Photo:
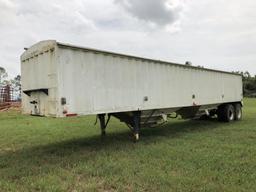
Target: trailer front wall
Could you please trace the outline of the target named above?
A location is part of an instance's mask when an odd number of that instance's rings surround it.
[[[56,61],[55,52],[55,45],[56,45],[54,41],[43,41],[33,46],[21,56],[21,65],[22,87],[23,92],[22,95],[22,107],[23,113],[39,115],[44,116],[57,116],[57,102],[59,101],[57,97],[57,86],[58,82],[57,77]],[[35,104],[30,103],[34,101],[37,102],[37,112],[35,112]],[[40,91],[44,89],[47,90],[47,93]]]
[[[59,116],[63,116],[62,112],[65,108],[69,113],[76,113],[82,115],[141,110],[182,107],[197,105],[204,105],[225,103],[242,101],[242,83],[241,76],[202,69],[197,69],[179,65],[174,65],[166,63],[111,54],[100,52],[59,45],[58,52],[59,97],[66,97],[67,105],[59,105]]]

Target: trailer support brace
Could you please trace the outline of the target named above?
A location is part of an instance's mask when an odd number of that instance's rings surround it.
[[[139,139],[140,127],[140,122],[141,112],[139,111],[135,111],[137,112],[133,112],[133,129],[135,140],[136,141],[140,140]]]
[[[98,117],[100,121],[101,133],[102,136],[105,136],[106,134],[106,130],[105,132],[106,127],[105,118],[105,114],[99,114]]]

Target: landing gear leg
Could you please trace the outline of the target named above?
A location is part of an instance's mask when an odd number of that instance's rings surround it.
[[[106,114],[99,114],[98,117],[100,121],[101,133],[102,136],[105,136],[106,135],[106,131],[104,130],[106,130],[105,115]]]
[[[133,130],[135,142],[139,141],[140,125],[140,120],[141,112],[139,111],[135,111],[137,112],[133,112]]]

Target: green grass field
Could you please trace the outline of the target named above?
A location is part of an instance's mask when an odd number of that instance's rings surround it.
[[[245,99],[244,116],[243,121],[227,124],[212,120],[205,121],[176,119],[161,127],[142,129],[140,143],[133,143],[128,128],[123,124],[112,118],[107,130],[107,136],[101,139],[99,125],[94,126],[95,117],[83,117],[59,119],[25,116],[15,112],[0,113],[0,191],[228,191],[232,192],[239,191],[256,191],[256,99]]]

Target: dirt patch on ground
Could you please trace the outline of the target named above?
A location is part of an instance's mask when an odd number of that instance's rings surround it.
[[[21,111],[21,102],[7,102],[3,103],[0,103],[0,112],[5,112],[10,110],[14,110]]]

